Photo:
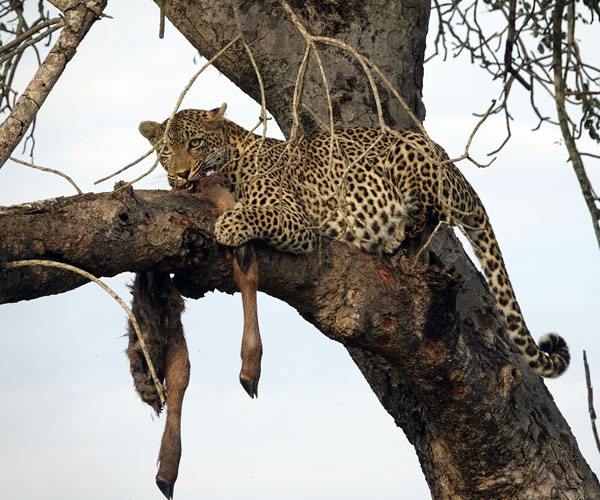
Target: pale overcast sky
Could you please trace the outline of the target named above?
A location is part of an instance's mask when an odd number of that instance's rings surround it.
[[[413,449],[384,410],[342,347],[325,338],[287,305],[262,294],[259,315],[265,350],[259,400],[250,400],[238,383],[241,324],[241,297],[211,294],[199,301],[188,300],[184,319],[193,372],[183,411],[183,455],[175,493],[177,499],[285,499],[344,500],[401,498],[427,500],[430,496]],[[3,497],[24,500],[51,500],[162,499],[154,483],[155,465],[163,425],[134,393],[125,354],[125,313],[94,284],[67,293],[28,302],[0,306],[0,410],[0,489]],[[581,354],[586,348],[597,386],[600,382],[599,303],[600,255],[584,203],[557,129],[547,126],[535,134],[529,130],[536,124],[523,94],[514,106],[513,138],[490,169],[482,170],[464,162],[459,166],[478,191],[490,215],[527,323],[536,338],[548,331],[559,331],[570,344],[574,362],[566,375],[546,383],[576,435],[584,454],[594,470],[600,471],[600,459],[590,429]],[[158,8],[148,0],[111,1],[107,13],[115,17],[96,22],[38,116],[35,162],[69,173],[84,191],[110,190],[113,181],[97,188],[92,182],[146,152],[147,144],[137,131],[138,121],[166,119],[184,85],[196,70],[193,48],[168,24],[164,41],[158,39]],[[426,65],[424,99],[428,110],[425,124],[431,136],[455,156],[462,154],[467,137],[477,120],[472,113],[484,111],[499,88],[467,61],[434,61]],[[229,118],[247,127],[256,123],[260,108],[214,70],[197,81],[182,107],[211,109],[227,101]],[[0,170],[0,205],[74,194],[72,187],[58,177],[9,163]],[[503,139],[503,118],[494,116],[486,123],[471,149],[481,161]],[[166,189],[166,175],[156,172],[138,187]],[[125,285],[132,276],[120,276],[106,281],[129,301]],[[597,164],[588,167],[598,189],[600,182]],[[143,171],[141,167],[123,177],[129,180]],[[600,35],[596,30],[591,46],[598,46]],[[23,71],[20,76],[25,84],[31,76]]]

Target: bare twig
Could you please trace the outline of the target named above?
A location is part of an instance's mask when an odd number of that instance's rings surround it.
[[[159,6],[160,8],[160,17],[159,34],[159,38],[162,39],[164,38],[165,22],[165,0],[160,0]]]
[[[469,152],[472,141],[475,135],[481,126],[486,120],[489,116],[497,101],[492,100],[492,102],[484,114],[475,126],[468,138],[464,153],[459,157],[454,159],[450,159],[449,162],[455,163],[464,159],[467,159],[480,168],[485,168],[490,166],[494,162],[496,158],[493,158],[489,163],[485,164],[480,164],[470,157]]]
[[[10,42],[4,45],[0,49],[0,55],[3,55],[12,50],[12,49],[38,32],[47,27],[58,23],[63,24],[63,20],[60,18],[53,18],[44,21],[36,25],[14,39]]]
[[[34,259],[2,263],[3,268],[14,268],[32,266],[52,267],[67,270],[81,275],[98,285],[116,301],[124,309],[131,321],[139,341],[146,362],[160,399],[162,406],[165,402],[162,385],[159,381],[149,354],[146,347],[142,334],[136,319],[131,310],[125,303],[113,290],[100,280],[88,272],[69,264],[53,261]]]
[[[595,420],[596,422],[597,416],[594,408],[593,399],[593,390],[588,362],[587,359],[586,352],[584,349],[583,354],[584,367],[585,369],[586,384],[588,395],[588,410],[590,415],[591,423],[592,428],[597,448],[600,452],[600,440],[597,429]]]
[[[109,179],[121,173],[135,165],[152,154],[156,149],[156,145],[150,149],[150,150],[140,157],[117,171],[107,176],[97,180],[93,183],[96,185]]]
[[[221,49],[209,60],[198,70],[190,80],[183,90],[180,94],[170,118],[174,117],[178,110],[185,96],[200,75],[220,57],[224,53],[228,50],[236,43],[241,39],[239,34],[235,37]]]
[[[73,180],[67,175],[59,171],[53,169],[40,166],[14,158],[15,157],[9,157],[10,160],[14,162],[25,166],[43,171],[52,173],[60,176],[66,179],[76,190],[78,194],[83,194],[83,193]]]
[[[3,64],[11,58],[15,57],[15,53],[17,53],[19,58],[25,49],[30,46],[35,46],[40,41],[50,36],[54,32],[63,27],[63,21],[55,23],[44,32],[21,45],[13,50],[6,53],[0,58],[0,64]],[[14,72],[18,64],[13,64],[12,71]]]
[[[593,222],[593,228],[600,248],[600,210],[593,195],[593,189],[572,132],[571,121],[565,105],[565,97],[566,83],[563,76],[562,59],[562,43],[563,33],[562,26],[563,12],[566,5],[566,0],[557,0],[554,6],[552,17],[553,18],[552,43],[555,102],[562,135],[564,140],[584,198]]]
[[[266,102],[265,91],[262,76],[259,70],[251,50],[244,37],[237,1],[233,0],[232,4],[240,40],[255,72],[260,91],[261,99],[261,110],[259,123],[262,123],[262,140],[255,155],[256,174],[260,175],[258,159],[260,154],[260,151],[266,138],[268,122],[267,119]]]
[[[415,269],[421,255],[425,249],[427,249],[430,244],[435,236],[442,227],[450,225],[448,224],[450,223],[444,220],[439,220],[438,223],[426,241],[419,249],[414,258],[413,262],[412,269]]]

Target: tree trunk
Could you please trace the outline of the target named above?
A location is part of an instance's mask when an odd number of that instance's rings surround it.
[[[330,339],[343,343],[384,406],[415,447],[434,500],[600,498],[600,485],[579,452],[576,442],[540,378],[526,367],[503,331],[485,283],[450,232],[440,232],[431,243],[431,265],[414,267],[403,251],[391,258],[367,255],[337,243],[324,240],[318,252],[304,256],[285,255],[257,243],[257,257],[261,275],[260,290],[288,302]],[[79,266],[98,276],[111,276],[124,271],[162,270],[176,273],[176,285],[185,296],[198,298],[211,289],[234,290],[230,254],[210,238],[216,212],[210,201],[188,194],[135,191],[114,197],[109,194],[84,195],[13,207],[0,211],[0,232],[5,240],[0,248],[0,262],[22,259],[51,258]],[[420,101],[423,57],[429,2],[349,2],[292,2],[292,7],[311,33],[341,38],[378,64],[421,119],[425,113]],[[245,40],[249,43],[265,85],[267,106],[286,134],[291,129],[291,103],[298,65],[304,52],[304,40],[279,5],[262,2],[244,2],[239,8]],[[228,2],[188,1],[167,1],[166,12],[173,23],[208,59],[237,35],[235,17]],[[334,116],[339,125],[377,125],[367,81],[349,56],[326,49],[320,51],[332,93]],[[11,302],[64,291],[80,285],[82,279],[58,271],[21,268],[0,271],[0,302]],[[254,71],[240,44],[217,60],[217,67],[254,98],[261,96]],[[313,57],[308,69],[303,101],[327,122],[327,107],[321,78]],[[394,127],[412,126],[388,92],[380,93],[387,125]],[[303,115],[303,129],[310,132],[316,125]],[[39,291],[27,284],[37,280],[43,284]]]
[[[350,0],[345,2],[291,1],[291,6],[312,34],[339,38],[372,60],[388,77],[393,85],[421,121],[426,117],[421,98],[425,41],[429,17],[429,0],[402,2],[390,0],[365,1]],[[289,133],[292,121],[292,102],[298,70],[305,51],[305,41],[281,6],[267,2],[240,2],[239,13],[244,36],[252,51],[264,83],[267,107],[285,134]],[[377,123],[374,113],[375,103],[368,83],[353,57],[343,51],[318,45],[331,94],[334,119],[337,125],[372,126]],[[170,20],[202,55],[209,59],[238,34],[235,18],[230,2],[193,1],[167,1],[166,12]],[[255,72],[241,44],[237,44],[214,63],[217,68],[254,99],[261,103],[260,89]],[[328,124],[328,110],[323,81],[315,57],[311,55],[302,96],[304,102]],[[383,86],[378,85],[386,123],[393,128],[410,128],[416,126],[402,110],[400,105]],[[309,133],[317,128],[306,113],[302,113],[304,129]],[[215,96],[215,107],[219,104],[219,96]]]

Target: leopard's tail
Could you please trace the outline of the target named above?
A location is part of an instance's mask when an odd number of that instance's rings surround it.
[[[492,228],[486,213],[482,213],[468,218],[468,222],[463,226],[473,246],[475,252],[482,266],[498,308],[504,320],[507,332],[510,338],[519,349],[526,362],[534,372],[545,377],[558,377],[568,368],[570,360],[569,348],[563,338],[555,333],[546,334],[541,339],[538,346],[533,339],[526,325],[519,306]]]
[[[132,311],[139,325],[146,348],[159,381],[162,385],[163,396],[165,396],[164,385],[167,350],[167,342],[170,335],[179,334],[183,339],[183,329],[180,318],[184,308],[183,300],[174,286],[168,273],[150,271],[136,274],[132,289]],[[162,403],[151,375],[138,338],[132,324],[128,320],[128,329],[129,345],[126,352],[130,362],[130,369],[133,379],[135,388],[142,400],[153,408],[158,415],[162,409]]]

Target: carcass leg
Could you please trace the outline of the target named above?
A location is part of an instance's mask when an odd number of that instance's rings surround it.
[[[258,397],[258,385],[261,369],[262,345],[257,314],[257,291],[259,275],[255,252],[249,243],[236,248],[233,263],[234,277],[242,295],[244,322],[241,350],[242,366],[239,378],[241,384],[251,398]]]
[[[167,417],[159,454],[159,468],[156,478],[157,485],[167,499],[173,498],[174,485],[178,475],[178,471],[181,454],[181,419],[183,399],[189,381],[190,367],[186,342],[181,328],[169,329],[169,337],[167,341],[167,349],[165,375],[167,398]]]

